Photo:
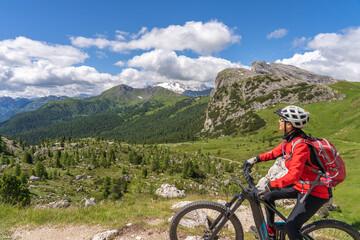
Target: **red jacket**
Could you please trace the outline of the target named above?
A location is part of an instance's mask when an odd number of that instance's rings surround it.
[[[303,138],[301,137],[297,137],[289,142],[285,141],[276,147],[274,149],[259,156],[260,160],[263,161],[274,159],[284,154],[285,158],[285,165],[288,170],[287,174],[280,178],[270,182],[271,187],[276,187],[280,188],[285,187],[289,187],[293,185],[293,188],[300,192],[304,194],[308,191],[311,186],[310,184],[301,184],[298,182],[299,180],[308,181],[314,181],[318,175],[311,170],[314,168],[304,164],[308,161],[310,161],[310,151],[307,144],[303,142],[300,142],[295,145],[292,155],[292,158],[290,158],[286,155],[291,155],[293,144],[298,140]],[[329,192],[327,186],[316,186],[310,194],[321,198],[329,199]]]

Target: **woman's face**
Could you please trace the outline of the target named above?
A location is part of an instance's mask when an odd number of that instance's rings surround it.
[[[293,127],[291,123],[289,122],[284,121],[283,119],[279,119],[279,130],[283,132],[285,132],[285,124],[286,126],[286,132],[288,132],[294,129],[293,128]]]

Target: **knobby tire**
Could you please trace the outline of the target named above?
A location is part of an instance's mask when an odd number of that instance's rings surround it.
[[[334,240],[339,239],[344,240],[348,239],[352,240],[360,240],[360,234],[355,228],[348,224],[340,221],[334,220],[321,220],[309,224],[303,227],[302,230],[303,233],[310,236],[310,240],[315,239],[322,239],[326,240],[329,239]],[[321,234],[325,234],[322,237]],[[326,235],[329,234],[328,238]]]
[[[187,214],[195,210],[205,209],[206,210],[212,210],[218,212],[217,215],[226,213],[226,208],[222,205],[214,202],[208,201],[198,201],[189,204],[180,209],[174,216],[170,224],[170,233],[169,231],[170,240],[184,240],[190,236],[185,236],[187,230],[182,228],[180,225],[180,220],[185,219]],[[237,216],[234,213],[230,218],[227,224],[232,224],[235,232],[235,236],[231,238],[224,238],[227,239],[244,240],[243,228]],[[204,235],[198,236],[197,234],[197,238],[193,237],[192,239],[198,239]],[[203,226],[202,231],[206,230],[206,226]],[[225,239],[218,236],[218,239]],[[191,229],[188,230],[191,232]]]

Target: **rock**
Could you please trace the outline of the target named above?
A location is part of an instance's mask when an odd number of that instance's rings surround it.
[[[54,208],[66,208],[70,206],[70,204],[68,200],[61,200],[58,202],[52,202],[47,205],[51,207]]]
[[[156,190],[156,194],[163,197],[167,198],[184,197],[185,197],[185,192],[184,190],[180,190],[175,187],[175,186],[168,184],[162,184],[160,188]]]
[[[115,238],[119,233],[119,231],[117,230],[111,230],[101,233],[98,234],[93,237],[92,240],[111,240]]]
[[[275,180],[276,179],[280,178],[285,175],[288,171],[288,170],[285,165],[285,161],[284,161],[283,157],[278,157],[275,162],[274,164],[269,170],[266,176],[260,179],[257,185],[258,188],[262,190],[266,183],[266,182]]]
[[[32,183],[33,182],[37,182],[41,180],[40,177],[38,177],[33,175],[31,176],[29,181]]]
[[[85,175],[77,175],[75,179],[78,180],[79,180]]]
[[[176,210],[174,209],[179,209],[185,206],[186,205],[191,204],[189,203],[193,203],[190,201],[182,201],[178,203],[177,203],[173,205],[172,205],[171,209]]]
[[[28,188],[31,190],[32,189],[37,189],[38,187],[34,185],[30,185]]]
[[[204,225],[208,227],[208,216],[201,210],[194,210],[185,215],[186,218],[182,218],[180,221],[180,225],[190,228],[194,228],[201,225]],[[170,222],[172,222],[171,221],[173,217],[172,217],[167,220]]]
[[[188,237],[184,240],[200,240],[203,238],[199,236],[186,236]]]
[[[92,206],[96,205],[96,201],[95,198],[92,198],[88,199],[84,198],[85,202],[85,207]]]
[[[295,205],[297,200],[295,199],[282,199],[274,201],[276,202],[276,205],[278,205],[282,206],[287,209],[293,209]]]

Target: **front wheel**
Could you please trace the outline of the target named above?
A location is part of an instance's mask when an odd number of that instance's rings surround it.
[[[322,221],[317,221],[303,227],[302,232],[307,238],[305,239],[314,240],[348,240],[346,239],[353,240],[360,240],[360,234],[355,228],[350,225],[343,222],[338,221],[334,220],[320,220]]]
[[[170,224],[170,240],[200,240],[210,236],[218,224],[212,229],[208,228],[215,222],[220,223],[223,218],[226,211],[225,206],[209,201],[197,201],[189,204],[180,209],[174,216]],[[233,214],[223,228],[221,228],[214,239],[235,240],[242,240],[244,239],[242,226],[239,220],[235,214]]]

